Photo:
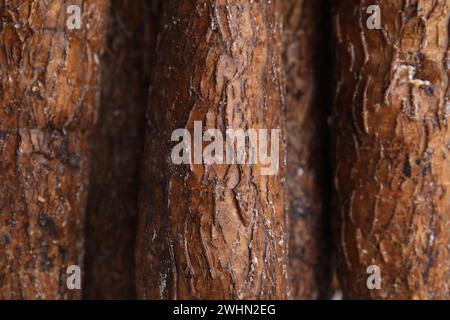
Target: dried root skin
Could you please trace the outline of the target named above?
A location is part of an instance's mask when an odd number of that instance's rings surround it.
[[[373,3],[369,1],[339,1],[334,17],[337,45],[338,69],[334,130],[336,154],[335,187],[338,199],[336,213],[341,215],[340,246],[340,278],[345,296],[353,298],[414,299],[450,299],[450,233],[449,173],[448,165],[450,134],[448,124],[448,58],[450,3],[446,1],[378,1],[381,11],[383,30],[367,30],[365,8]],[[381,290],[369,290],[366,285],[367,269],[371,264],[381,267]]]
[[[73,264],[83,266],[83,222],[87,190],[88,160],[88,136],[96,117],[99,68],[99,62],[103,41],[105,13],[108,5],[107,0],[87,0],[82,2],[83,20],[82,29],[70,31],[66,27],[66,2],[61,0],[43,1],[11,1],[0,3],[0,15],[2,22],[0,33],[0,244],[0,299],[63,299],[80,297],[80,291],[68,291],[66,284],[66,268]]]
[[[285,170],[283,73],[281,69],[281,18],[277,1],[206,0],[192,1],[164,1],[163,29],[156,53],[160,58],[157,62],[151,89],[144,178],[141,195],[140,218],[137,245],[138,290],[140,298],[151,299],[274,299],[287,298],[287,227],[283,176]],[[221,129],[224,133],[225,128],[252,128],[283,129],[279,175],[261,176],[259,165],[207,165],[173,166],[170,158],[171,148],[170,135],[175,128],[192,129],[196,120],[203,121],[204,127]]]

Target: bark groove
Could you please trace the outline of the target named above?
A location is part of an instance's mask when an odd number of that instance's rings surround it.
[[[287,196],[289,208],[290,240],[289,248],[290,280],[292,287],[292,299],[313,299],[328,297],[331,278],[330,261],[331,257],[329,245],[331,238],[328,210],[329,206],[328,189],[326,185],[328,152],[328,130],[326,119],[330,109],[326,97],[330,95],[327,65],[324,61],[327,57],[327,25],[325,20],[328,18],[327,1],[291,0],[282,2],[284,18],[283,43],[283,54],[286,73],[287,137]]]
[[[90,178],[90,189],[87,208],[86,249],[86,261],[87,273],[85,279],[86,288],[85,297],[91,299],[129,299],[136,298],[135,268],[135,257],[134,252],[137,224],[137,204],[140,168],[143,155],[145,116],[151,67],[153,63],[153,57],[160,4],[156,1],[140,0],[133,1],[132,6],[128,1],[112,0],[110,8],[105,53],[102,59],[102,88],[101,105],[98,122],[93,133],[92,172]]]

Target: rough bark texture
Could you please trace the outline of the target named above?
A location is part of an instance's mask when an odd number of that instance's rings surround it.
[[[137,199],[139,180],[139,171],[143,152],[145,116],[147,104],[150,70],[152,64],[159,4],[155,1],[141,0],[134,1],[112,0],[110,10],[105,54],[102,58],[102,95],[99,119],[93,135],[93,161],[87,212],[86,245],[86,261],[87,273],[85,279],[85,297],[92,299],[129,299],[136,298],[135,270],[135,243],[137,223]]]
[[[326,56],[327,26],[324,22],[327,17],[326,1],[291,0],[282,2],[284,18],[283,43],[283,52],[286,74],[287,140],[287,196],[289,208],[290,239],[289,248],[290,282],[292,286],[292,299],[312,299],[328,297],[331,279],[329,240],[331,239],[327,213],[328,205],[326,180],[327,174],[327,129],[326,120],[329,108],[324,98],[329,91],[328,79],[323,76],[329,73],[322,68]]]
[[[336,210],[341,215],[340,264],[340,278],[345,297],[355,298],[450,299],[450,213],[449,174],[448,167],[450,135],[448,121],[450,106],[448,100],[448,50],[450,1],[377,1],[381,8],[382,30],[368,30],[366,8],[374,1],[346,0],[338,3],[334,19],[335,23],[339,71],[337,79],[336,106],[334,118],[336,158],[335,185],[338,201]],[[371,265],[378,265],[381,270],[381,290],[368,290],[366,268]]]
[[[151,88],[146,150],[145,172],[140,202],[140,214],[137,246],[138,290],[140,298],[153,299],[179,299],[198,298],[202,299],[287,298],[287,234],[284,183],[284,116],[281,61],[281,17],[277,1],[223,0],[164,0],[163,29],[157,47],[158,60],[154,72],[153,84]],[[203,122],[204,128],[218,128],[224,133],[226,128],[282,128],[283,134],[281,140],[280,171],[276,176],[260,176],[261,165],[173,165],[170,156],[172,147],[176,144],[170,141],[173,129],[186,128],[192,132],[196,120]]]
[[[73,264],[83,266],[83,217],[86,195],[88,164],[88,132],[95,120],[97,95],[98,61],[101,52],[105,13],[107,6],[107,0],[74,1],[70,4],[80,4],[83,14],[83,24],[81,29],[71,31],[66,28],[66,2],[61,0],[41,1],[1,1],[0,6],[0,180],[0,299],[58,299],[79,297],[79,291],[69,291],[66,286],[66,268]]]

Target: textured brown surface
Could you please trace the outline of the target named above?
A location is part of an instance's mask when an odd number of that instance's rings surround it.
[[[139,230],[137,244],[138,292],[140,298],[151,299],[225,298],[230,299],[253,298],[287,298],[287,235],[284,183],[284,145],[282,141],[279,174],[272,176],[260,176],[260,166],[236,165],[208,165],[176,166],[171,164],[171,132],[177,128],[193,129],[193,121],[201,120],[207,128],[218,128],[224,132],[226,128],[281,128],[284,136],[284,113],[282,87],[280,17],[278,1],[206,0],[164,1],[163,30],[157,46],[158,59],[151,89],[144,178],[140,201]]]
[[[327,167],[327,131],[326,119],[329,108],[323,97],[330,93],[324,77],[327,73],[320,65],[326,55],[327,28],[323,20],[328,19],[326,1],[291,0],[282,2],[284,18],[283,43],[283,52],[286,74],[287,135],[287,196],[289,208],[290,239],[289,248],[289,274],[292,287],[291,297],[295,299],[314,299],[328,297],[331,278],[329,241],[331,237],[328,220],[328,202],[326,181]]]
[[[83,23],[81,30],[68,30],[66,26],[68,4],[61,0],[38,0],[15,1],[0,2],[0,12],[2,20],[0,64],[1,72],[0,129],[43,128],[52,126],[58,129],[90,129],[95,120],[97,109],[93,107],[96,97],[99,59],[103,36],[103,27],[107,0],[85,0],[82,7]],[[70,4],[81,4],[81,1],[74,1]]]
[[[156,1],[140,0],[134,1],[112,0],[110,10],[105,54],[102,58],[102,96],[98,122],[93,135],[93,159],[87,212],[85,297],[91,299],[131,299],[136,297],[135,270],[135,257],[134,252],[137,223],[137,200],[140,166],[143,151],[145,116],[150,72],[156,35],[156,25],[159,6]]]
[[[450,299],[450,270],[450,206],[448,158],[450,137],[448,122],[449,109],[448,98],[448,53],[450,1],[380,1],[383,30],[367,30],[365,8],[374,1],[339,1],[334,18],[337,46],[338,69],[334,131],[336,154],[335,186],[338,199],[335,213],[341,215],[340,263],[340,278],[345,297],[355,298]],[[381,270],[381,290],[368,290],[366,286],[366,270],[369,265],[378,265]]]
[[[0,244],[0,299],[58,299],[79,297],[79,291],[69,291],[66,286],[66,269],[68,265],[75,264],[82,266],[83,242],[83,217],[87,186],[88,159],[87,134],[95,120],[97,95],[98,65],[104,30],[104,18],[107,5],[107,0],[83,0],[83,25],[81,30],[70,31],[66,29],[66,1],[0,1],[0,15],[2,22],[0,33]]]

